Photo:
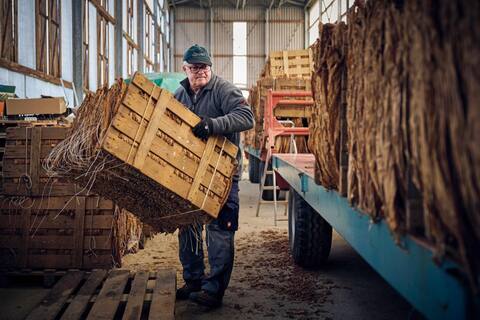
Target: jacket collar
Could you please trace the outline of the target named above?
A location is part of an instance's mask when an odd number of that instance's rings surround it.
[[[201,92],[205,90],[212,90],[217,76],[216,75],[212,73],[212,76],[210,80],[205,87],[204,87],[199,91]],[[188,78],[186,78],[179,83],[184,87],[187,92],[192,92],[190,88],[190,84]]]

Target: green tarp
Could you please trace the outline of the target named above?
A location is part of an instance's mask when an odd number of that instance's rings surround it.
[[[164,72],[160,73],[146,73],[145,76],[150,80],[160,87],[168,90],[169,92],[174,93],[180,85],[180,81],[186,78],[185,74],[181,73],[173,73]],[[129,83],[131,79],[127,79],[126,82]]]

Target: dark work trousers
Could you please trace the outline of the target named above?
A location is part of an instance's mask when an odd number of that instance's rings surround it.
[[[238,210],[239,212],[238,182],[234,181],[227,201],[220,212],[218,218],[206,226],[206,239],[210,269],[210,273],[205,276],[204,253],[203,251],[202,226],[193,226],[179,232],[179,255],[183,268],[183,277],[186,283],[201,281],[201,289],[221,299],[228,285],[233,268],[234,258],[234,234],[238,227]]]

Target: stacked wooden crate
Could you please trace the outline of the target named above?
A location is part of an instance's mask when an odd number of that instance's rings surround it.
[[[263,149],[265,142],[265,138],[263,132],[264,113],[268,90],[279,91],[311,91],[311,73],[313,69],[313,57],[311,49],[297,50],[271,52],[260,77],[250,91],[251,96],[250,104],[254,113],[256,122],[255,127],[250,133],[246,133],[246,136],[251,135],[254,139],[247,139],[248,146],[251,146],[257,149]],[[284,106],[278,105],[274,111],[274,115],[280,119],[289,119],[293,121],[295,126],[300,127],[306,126],[311,113],[311,107],[305,106]],[[276,151],[282,153],[290,151],[290,137],[277,137],[275,142],[276,146]],[[302,153],[308,150],[306,139],[303,137],[297,137],[296,141],[298,152]]]
[[[308,49],[299,50],[275,51],[270,53],[262,75],[264,77],[274,77],[303,78],[310,79],[313,66],[313,56],[312,51],[309,47]]]
[[[129,248],[136,248],[132,243],[141,239],[141,223],[125,210],[121,210],[111,201],[90,193],[74,184],[47,175],[43,167],[44,161],[54,146],[65,138],[70,128],[63,126],[26,126],[7,128],[3,172],[4,176],[3,195],[0,201],[0,267],[40,268],[106,268],[121,264],[121,258]]]
[[[43,120],[32,122],[32,121],[19,120],[15,120],[1,119],[0,122],[0,189],[1,191],[3,180],[3,159],[5,151],[6,131],[8,128],[22,126],[20,127],[30,126],[34,123],[38,125],[53,125],[57,123],[57,120]]]
[[[121,80],[109,89],[101,89],[94,95],[88,96],[80,108],[71,133],[66,140],[57,146],[51,154],[49,162],[51,170],[92,189],[99,194],[108,197],[135,214],[144,222],[150,225],[157,231],[174,232],[178,227],[200,221],[206,221],[212,217],[216,217],[228,196],[237,164],[236,159],[238,148],[224,137],[214,135],[205,141],[194,136],[191,130],[201,119],[180,103],[167,91],[156,86],[140,73],[136,73],[128,86]]]

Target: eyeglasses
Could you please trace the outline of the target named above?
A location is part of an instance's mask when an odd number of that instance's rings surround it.
[[[208,65],[194,65],[190,66],[185,66],[193,73],[197,73],[201,71],[210,71],[210,66]]]

